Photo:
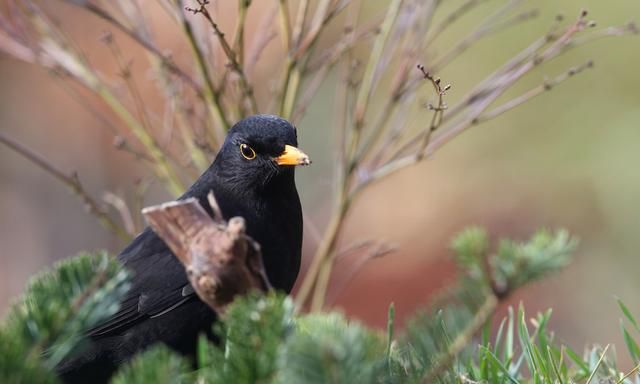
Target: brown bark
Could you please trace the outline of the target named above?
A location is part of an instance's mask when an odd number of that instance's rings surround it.
[[[223,221],[213,194],[209,193],[208,199],[214,211],[214,218],[208,215],[195,198],[161,204],[143,209],[143,214],[151,227],[166,243],[180,261],[185,266],[190,283],[200,298],[218,313],[224,313],[227,305],[231,303],[236,295],[246,293],[252,290],[268,291],[271,287],[265,272],[259,245],[246,235],[244,218],[238,217],[231,218],[227,224]]]

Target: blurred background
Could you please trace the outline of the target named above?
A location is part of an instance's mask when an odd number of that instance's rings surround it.
[[[528,74],[511,92],[515,96],[576,65],[594,59],[594,68],[572,78],[522,106],[462,134],[422,164],[401,171],[367,189],[350,212],[340,242],[376,239],[397,246],[396,252],[368,263],[347,281],[337,274],[329,294],[329,303],[372,326],[384,327],[388,304],[394,301],[400,325],[409,313],[428,302],[429,296],[455,279],[448,246],[452,237],[468,225],[486,226],[493,238],[508,237],[524,240],[538,228],[566,228],[582,240],[573,263],[562,273],[519,292],[510,300],[513,305],[523,301],[529,314],[552,307],[552,327],[576,349],[588,343],[614,343],[622,347],[615,296],[621,298],[636,314],[640,313],[639,272],[640,190],[640,38],[636,36],[603,39],[577,49]],[[42,68],[0,53],[0,131],[34,150],[62,171],[77,173],[87,191],[100,200],[107,190],[130,201],[136,189],[149,183],[142,206],[172,199],[132,155],[113,146],[115,118],[105,122],[83,106],[83,95],[72,97],[62,81]],[[0,314],[20,292],[31,275],[59,260],[85,250],[106,249],[116,254],[125,244],[105,230],[64,185],[8,148],[0,144]],[[481,40],[437,74],[453,86],[447,96],[449,104],[548,29],[558,13],[572,21],[584,7],[599,26],[622,25],[640,17],[640,3],[634,0],[567,0],[524,2],[540,11],[538,17]],[[335,87],[342,78],[333,72],[323,84],[298,125],[300,147],[314,159],[313,166],[298,170],[297,182],[307,220],[304,258],[307,263],[327,222],[333,187]],[[118,69],[108,48],[98,40],[112,27],[79,8],[56,0],[37,2],[81,48],[99,74],[115,80]],[[184,68],[190,68],[190,51],[172,20],[152,1],[139,1],[158,41]],[[145,104],[163,120],[163,104],[140,47],[122,37],[120,45],[128,58]],[[482,1],[480,5],[440,36],[435,50],[446,50],[469,32],[469,28],[495,11],[501,0]],[[275,83],[273,67],[282,54],[277,38],[250,75],[252,83]],[[260,25],[251,22],[272,7],[270,2],[254,2],[250,9],[247,35],[260,33]],[[233,30],[235,5],[217,4],[222,31]],[[361,18],[373,18],[383,13],[386,2],[364,2]],[[410,117],[419,125],[427,125],[432,113],[424,107]],[[442,17],[464,1],[443,1],[434,18]],[[2,0],[0,10],[9,19],[9,4],[21,1]],[[434,99],[426,87],[420,102]],[[338,264],[337,271],[350,269]],[[330,44],[330,36],[319,44]]]

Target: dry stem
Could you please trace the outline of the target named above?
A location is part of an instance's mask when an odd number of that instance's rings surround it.
[[[116,223],[100,206],[93,197],[85,191],[76,173],[69,175],[58,169],[46,159],[40,155],[11,138],[1,133],[0,134],[0,142],[6,145],[17,153],[35,164],[47,173],[48,173],[65,185],[82,200],[88,212],[96,217],[103,226],[114,233],[123,241],[129,241],[131,237],[124,228]]]
[[[209,137],[213,148],[217,148],[224,138],[224,134],[231,126],[224,111],[220,94],[215,88],[203,53],[197,42],[192,28],[190,23],[184,15],[180,12],[181,18],[181,23],[185,34],[188,40],[199,70],[205,82],[205,94],[208,108],[214,120],[214,129],[213,136]],[[183,9],[183,5],[182,0],[174,0],[178,9]]]
[[[238,75],[242,92],[245,99],[249,105],[249,110],[243,114],[254,114],[258,112],[258,108],[256,100],[253,93],[253,88],[249,83],[242,67],[236,56],[237,56],[236,51],[234,51],[226,40],[225,35],[214,21],[206,7],[209,3],[209,0],[197,0],[199,7],[197,8],[192,8],[186,7],[185,9],[195,14],[202,14],[209,23],[218,39],[223,50],[230,63],[230,67]],[[240,22],[244,22],[242,17]]]
[[[587,68],[590,64],[572,69],[543,85],[486,112],[493,102],[516,82],[537,66],[552,59],[574,47],[574,36],[593,24],[585,19],[587,13],[582,13],[579,18],[562,33],[558,35],[553,31],[534,43],[481,83],[444,119],[443,111],[446,107],[442,98],[447,87],[441,87],[439,80],[423,70],[423,78],[429,80],[438,95],[438,104],[432,107],[434,114],[428,127],[417,135],[407,139],[387,162],[368,171],[362,169],[362,160],[366,158],[371,145],[382,126],[386,125],[398,103],[387,103],[383,110],[381,120],[364,146],[365,150],[358,150],[365,125],[364,119],[371,91],[375,88],[374,71],[375,66],[369,60],[360,84],[352,117],[354,122],[345,158],[348,162],[344,177],[338,179],[339,191],[333,215],[324,237],[318,248],[296,299],[299,304],[304,304],[311,297],[311,310],[320,310],[326,294],[331,267],[335,259],[335,245],[352,201],[373,181],[380,180],[392,173],[418,163],[453,138],[471,126],[495,117],[527,101],[546,90]],[[501,22],[497,19],[520,0],[512,0],[488,20],[475,32],[470,35],[471,43],[488,33],[510,26],[534,16],[532,12],[523,13]],[[390,29],[389,18],[387,18],[374,44],[370,58],[379,58]],[[412,80],[400,78],[397,84],[405,82],[405,86],[397,85],[398,95],[406,96],[406,92],[416,91]],[[597,38],[620,34],[620,29],[596,34]],[[387,16],[398,10],[395,1],[389,8]],[[441,133],[432,140],[431,135],[443,125]],[[411,154],[399,156],[409,148],[414,148]],[[403,134],[391,135],[392,142]],[[360,180],[354,180],[354,175],[359,175]],[[465,49],[455,49],[461,53]],[[456,119],[464,111],[464,116]]]

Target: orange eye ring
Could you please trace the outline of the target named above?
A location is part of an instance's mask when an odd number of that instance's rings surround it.
[[[241,144],[240,145],[240,151],[243,157],[248,160],[252,160],[256,158],[256,152],[248,145],[243,143]]]

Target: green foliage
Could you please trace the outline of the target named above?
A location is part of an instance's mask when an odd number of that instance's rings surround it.
[[[486,231],[480,228],[472,227],[464,231],[453,240],[452,245],[456,260],[467,278],[479,283],[486,281],[494,284],[493,289],[503,290],[507,293],[538,279],[560,270],[569,263],[571,254],[575,249],[578,243],[577,239],[571,237],[566,230],[560,230],[554,233],[547,230],[541,230],[535,233],[529,241],[523,243],[508,239],[501,240],[495,254],[490,255],[490,244]]]
[[[406,332],[394,359],[395,366],[392,372],[395,377],[401,377],[406,372],[408,377],[413,377],[412,382],[421,382],[420,378],[424,375],[435,365],[440,361],[449,349],[456,336],[461,333],[472,320],[479,304],[484,297],[482,290],[465,289],[461,287],[448,297],[452,300],[460,300],[456,302],[451,302],[442,308],[437,306],[429,310],[421,310],[409,320]]]
[[[384,342],[383,338],[362,326],[348,321],[338,313],[305,315],[294,317],[293,304],[289,298],[272,293],[266,296],[252,295],[236,300],[225,315],[223,324],[216,329],[223,345],[223,349],[203,339],[200,343],[198,378],[206,383],[318,383],[335,382],[364,383],[371,382],[384,367]]]
[[[207,383],[261,383],[270,382],[277,372],[279,353],[280,349],[287,336],[292,332],[294,327],[293,314],[293,305],[290,299],[273,293],[265,296],[253,294],[237,299],[224,316],[224,323],[218,326],[216,332],[224,344],[224,348],[220,348],[202,339],[200,344],[199,361],[202,368],[199,372],[199,376]]]
[[[570,254],[575,248],[577,242],[562,230],[557,232],[539,231],[528,242],[520,243],[510,240],[502,240],[495,255],[490,253],[491,245],[486,230],[474,227],[464,231],[453,240],[452,247],[461,274],[458,283],[446,291],[427,309],[419,312],[409,321],[406,333],[395,356],[395,365],[392,370],[392,378],[404,381],[421,382],[426,379],[456,380],[455,372],[446,368],[460,365],[461,360],[476,355],[477,351],[467,348],[474,334],[478,333],[484,324],[489,322],[500,298],[506,297],[515,289],[558,270],[568,263]]]
[[[47,373],[59,362],[73,350],[80,346],[86,331],[117,311],[120,300],[128,289],[127,274],[117,261],[102,251],[96,254],[83,254],[73,259],[60,262],[50,271],[42,273],[31,280],[22,299],[12,306],[3,322],[0,331],[0,383],[22,382],[50,382],[55,381]]]
[[[176,354],[164,346],[159,345],[154,347],[133,359],[130,363],[123,367],[111,381],[114,384],[141,384],[145,383],[164,384],[174,384],[189,383],[193,382],[188,375],[190,371],[190,364],[186,359]]]
[[[29,347],[25,345],[25,341],[20,337],[14,337],[10,334],[7,334],[3,331],[0,335],[0,382],[7,384],[36,383],[57,383],[58,381],[49,369],[46,368],[44,362],[39,359],[37,353],[31,353]]]
[[[155,346],[120,369],[112,383],[275,383],[500,383],[640,383],[636,369],[622,373],[609,347],[591,346],[582,355],[560,342],[549,329],[550,311],[538,314],[528,322],[522,305],[517,311],[509,309],[508,315],[492,330],[492,318],[499,302],[516,288],[554,272],[566,264],[576,243],[565,231],[536,233],[528,242],[500,241],[494,254],[487,232],[473,227],[457,236],[452,245],[460,272],[458,281],[410,320],[404,332],[397,336],[394,327],[394,308],[390,307],[386,333],[371,330],[336,313],[297,314],[290,298],[274,293],[266,295],[252,294],[235,300],[216,326],[217,344],[203,337],[199,343],[197,370],[187,360],[163,346]],[[86,330],[117,310],[118,302],[127,289],[127,275],[113,258],[102,253],[95,255],[84,255],[59,264],[53,270],[35,278],[21,301],[14,305],[0,329],[0,383],[57,383],[51,368],[69,353],[82,350],[82,336]],[[640,328],[630,309],[618,301],[624,319],[622,331],[631,358],[637,363],[640,353],[637,338]]]
[[[386,370],[385,341],[381,335],[376,334],[359,324],[347,320],[340,314],[334,313],[326,314],[312,314],[299,318],[296,325],[296,331],[287,341],[283,347],[283,353],[281,357],[279,373],[274,383],[367,383],[376,382]]]
[[[635,364],[640,364],[640,347],[633,336],[633,334],[640,335],[640,328],[635,318],[627,307],[622,301],[618,299],[618,304],[625,318],[632,326],[632,330],[630,332],[625,325],[624,321],[621,321],[621,328],[626,346],[629,352],[630,356],[633,360]]]
[[[472,278],[480,278],[482,274],[481,258],[489,252],[489,239],[487,233],[483,228],[475,227],[471,227],[466,229],[454,238],[451,247],[459,265],[463,267]]]
[[[569,262],[571,254],[577,246],[577,240],[570,237],[567,231],[563,230],[553,233],[546,230],[540,230],[527,243],[520,243],[509,240],[501,241],[497,252],[492,261],[496,279],[511,289],[516,289],[530,282],[537,280],[566,266]]]
[[[566,345],[560,344],[548,327],[551,311],[540,313],[527,324],[524,310],[521,305],[516,315],[511,307],[507,316],[500,324],[493,341],[480,344],[472,357],[459,366],[456,374],[458,378],[463,378],[469,382],[506,383],[617,383],[622,382],[623,374],[616,366],[615,355],[606,353],[609,347],[602,348],[598,346],[586,349],[582,356]]]

